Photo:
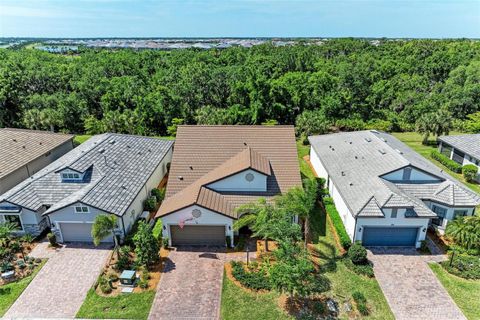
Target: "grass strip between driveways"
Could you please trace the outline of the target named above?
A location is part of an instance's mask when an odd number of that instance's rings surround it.
[[[448,273],[442,266],[437,263],[430,263],[430,267],[451,297],[464,314],[469,320],[476,320],[480,319],[480,280],[467,280]]]
[[[0,287],[0,316],[3,316],[11,306],[17,299],[26,288],[41,269],[47,261],[45,258],[37,267],[32,274],[18,281],[7,284]]]
[[[123,294],[112,297],[104,297],[97,294],[93,288],[89,290],[89,292],[76,316],[78,318],[101,319],[147,319],[155,295],[155,291],[151,290],[139,293]]]

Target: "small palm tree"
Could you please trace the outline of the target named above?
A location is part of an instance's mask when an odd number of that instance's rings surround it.
[[[4,247],[7,248],[13,238],[12,232],[14,232],[17,228],[15,224],[13,223],[5,222],[7,223],[1,223],[0,226],[0,247]]]
[[[459,217],[454,220],[449,222],[446,229],[446,235],[450,237],[459,245],[467,249],[480,249],[480,216],[467,216],[465,217]]]
[[[95,246],[98,246],[102,240],[109,236],[113,236],[114,242],[114,251],[118,253],[118,243],[117,238],[114,231],[116,226],[117,218],[113,215],[102,215],[104,214],[96,216],[93,224],[91,233]]]

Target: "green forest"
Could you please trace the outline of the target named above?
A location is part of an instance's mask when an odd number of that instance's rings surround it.
[[[0,49],[0,127],[17,127],[92,134],[108,131],[134,134],[155,135],[174,134],[177,124],[258,124],[265,123],[296,124],[299,134],[323,133],[332,130],[355,130],[369,128],[391,131],[447,132],[451,129],[474,132],[480,130],[480,42],[469,40],[382,40],[375,42],[357,39],[326,40],[321,46],[301,41],[292,46],[278,47],[268,44],[247,48],[237,47],[211,50],[189,49],[172,51],[83,49],[78,53],[54,54],[32,49]]]

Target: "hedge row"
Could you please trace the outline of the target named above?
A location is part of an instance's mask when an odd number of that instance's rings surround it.
[[[242,263],[235,261],[231,261],[232,273],[233,277],[242,284],[242,286],[255,290],[271,290],[272,288],[271,284],[266,274],[262,270],[254,271],[246,271]]]
[[[339,237],[340,243],[345,250],[346,250],[350,247],[352,243],[347,233],[343,223],[331,197],[326,197],[322,199],[325,206],[326,211],[332,221],[337,233]]]
[[[454,256],[451,266],[449,261],[441,262],[441,265],[450,273],[463,278],[467,279],[480,280],[480,256],[462,255],[459,254]]]
[[[439,162],[452,171],[456,173],[461,173],[462,171],[462,166],[448,157],[436,150],[432,150],[431,153],[431,157]]]

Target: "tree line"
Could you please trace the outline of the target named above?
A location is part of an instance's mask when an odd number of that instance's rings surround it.
[[[322,133],[335,128],[343,130],[374,128],[387,131],[418,130],[433,133],[444,127],[445,118],[454,125],[462,126],[465,120],[475,119],[475,113],[480,112],[480,42],[471,40],[381,40],[374,43],[358,39],[334,39],[319,45],[301,41],[292,46],[278,47],[268,44],[248,48],[236,47],[219,50],[186,49],[173,51],[84,49],[76,54],[54,54],[30,49],[12,50],[0,49],[0,127],[18,127],[93,134],[108,131],[137,134],[164,135],[172,132],[177,124],[260,124],[265,122],[296,125],[300,134]]]

